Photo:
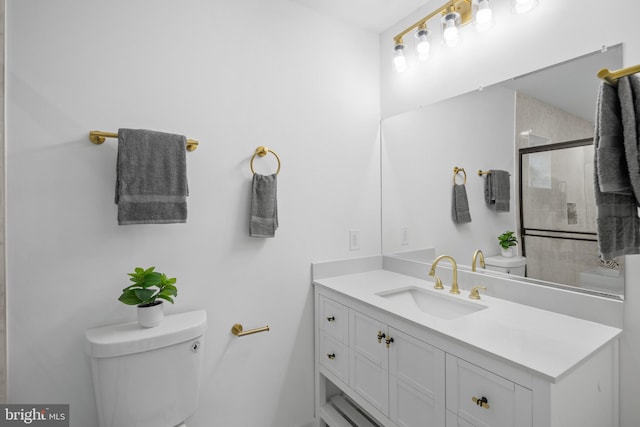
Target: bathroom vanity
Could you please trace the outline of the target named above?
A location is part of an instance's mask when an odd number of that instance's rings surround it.
[[[445,283],[445,290],[433,290],[433,282],[408,275],[381,269],[321,277],[314,275],[316,374],[316,409],[318,426],[452,427],[457,426],[520,427],[618,426],[618,338],[620,329],[484,295],[480,290],[480,299],[470,299],[468,289],[455,296],[449,293],[449,284]]]

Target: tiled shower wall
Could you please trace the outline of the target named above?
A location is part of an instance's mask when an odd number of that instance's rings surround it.
[[[598,254],[596,245],[592,242],[585,242],[566,240],[528,237],[527,242],[527,276],[554,282],[575,285],[579,284],[579,272],[590,269],[597,265]],[[532,133],[547,138],[549,144],[584,139],[593,137],[593,123],[581,119],[532,97],[518,93],[516,101],[516,135],[523,131],[531,129]],[[525,138],[519,137],[517,148],[527,147],[528,143]],[[592,231],[584,229],[574,231]]]

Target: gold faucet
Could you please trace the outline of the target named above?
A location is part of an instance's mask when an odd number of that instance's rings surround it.
[[[458,286],[457,277],[457,265],[455,261],[451,256],[447,255],[442,255],[437,257],[433,263],[430,270],[429,275],[437,278],[435,275],[435,270],[438,263],[441,259],[447,259],[451,262],[453,270],[453,280],[451,288],[450,293],[455,294],[461,294]],[[441,283],[438,278],[436,281],[436,287],[439,281]]]
[[[474,253],[472,261],[472,272],[476,272],[476,265],[478,257],[479,257],[480,261],[480,265],[482,268],[486,268],[485,263],[484,255],[482,251],[479,249],[474,252]]]

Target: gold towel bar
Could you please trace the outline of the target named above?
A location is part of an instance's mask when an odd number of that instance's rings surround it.
[[[638,73],[640,72],[640,65],[636,65],[634,66],[613,71],[611,71],[608,69],[602,69],[596,74],[599,78],[614,86],[618,85],[617,84],[617,80],[623,77]]]
[[[253,329],[245,331],[243,331],[243,327],[241,324],[237,323],[232,326],[231,331],[233,335],[240,337],[244,336],[261,332],[265,332],[270,330],[270,327],[268,325],[263,327]]]
[[[491,171],[486,171],[478,170],[478,176],[486,175],[490,175],[491,173]]]
[[[93,144],[102,144],[105,140],[105,138],[119,138],[117,133],[98,131],[94,130],[89,132],[89,138]],[[199,144],[198,140],[187,139],[186,146],[187,151],[191,152],[196,150]]]
[[[250,164],[250,168],[252,173],[255,174],[255,171],[253,165],[254,160],[256,156],[263,157],[267,155],[268,153],[272,153],[276,158],[278,163],[277,169],[275,173],[278,174],[280,170],[281,164],[279,156],[272,150],[265,146],[260,146],[256,148],[255,152],[251,158]]]
[[[464,168],[460,168],[456,166],[456,167],[453,168],[454,175],[453,178],[453,184],[456,185],[456,178],[458,174],[459,173],[463,173],[464,177],[464,180],[463,185],[467,184],[466,183],[467,178],[466,171],[465,172]]]

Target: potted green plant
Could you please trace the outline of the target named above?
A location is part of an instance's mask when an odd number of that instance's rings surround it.
[[[137,305],[138,322],[140,326],[148,328],[158,326],[164,316],[163,307],[163,300],[174,304],[173,297],[177,297],[176,278],[169,278],[163,273],[155,271],[155,267],[150,267],[146,269],[137,267],[133,273],[128,273],[133,284],[123,289],[122,294],[118,299],[126,305]]]
[[[514,231],[506,231],[498,236],[499,244],[501,247],[503,257],[513,257],[513,251],[512,247],[517,245],[518,243],[517,239],[514,235]]]

